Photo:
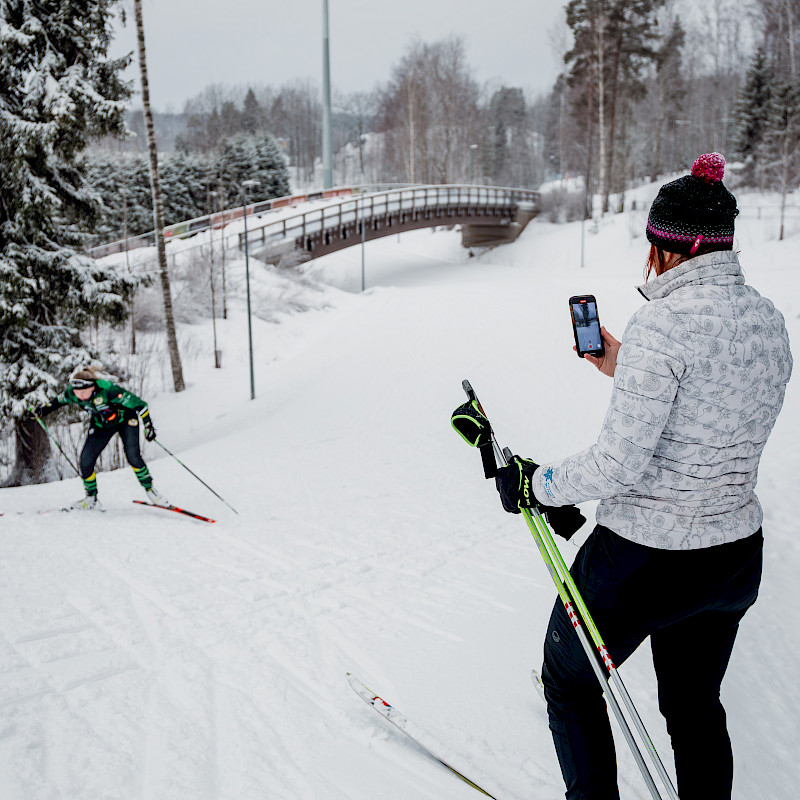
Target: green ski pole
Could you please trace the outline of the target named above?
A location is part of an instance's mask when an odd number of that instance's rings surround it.
[[[79,477],[82,477],[80,471],[66,454],[41,418],[36,414],[34,408],[29,408],[29,410],[50,439],[65,459],[70,465]]]
[[[667,793],[669,800],[679,800],[677,793],[627,690],[609,654],[606,646],[560,553],[547,524],[538,508],[521,510],[581,644],[600,683],[653,799],[663,800],[623,711],[620,700],[628,713],[647,754]],[[458,409],[452,418],[453,428],[472,446],[477,446],[481,451],[486,478],[493,477],[498,462],[504,467],[512,456],[509,448],[501,449],[496,440],[490,424],[474,390],[468,380],[463,380],[462,385],[469,402]],[[490,447],[493,451],[494,471],[486,458]],[[592,636],[593,648],[586,631]]]

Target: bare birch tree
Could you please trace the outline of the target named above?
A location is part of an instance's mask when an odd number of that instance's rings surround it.
[[[145,41],[141,0],[134,0],[143,105],[150,161],[150,172],[154,219],[155,235],[165,316],[167,339],[173,378],[174,390],[178,392],[185,390],[175,325],[164,237],[164,221],[158,169],[158,155],[150,100],[145,48]]]
[[[144,23],[142,19],[142,0],[134,0],[134,10],[136,17],[136,37],[139,48],[139,68],[142,84],[142,102],[147,133],[147,144],[150,155],[150,184],[153,194],[153,219],[155,226],[156,248],[161,285],[161,291],[164,301],[164,318],[167,328],[167,344],[172,372],[172,381],[176,392],[182,392],[186,387],[183,381],[183,372],[175,327],[175,316],[172,310],[172,294],[169,283],[169,270],[167,266],[167,252],[164,242],[164,209],[161,202],[161,189],[158,177],[158,153],[155,130],[153,126],[153,113],[150,107],[150,85],[147,79],[147,60],[144,47]]]

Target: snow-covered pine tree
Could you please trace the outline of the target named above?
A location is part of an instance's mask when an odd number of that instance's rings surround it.
[[[203,209],[198,207],[193,194],[195,190],[195,184],[199,176],[193,173],[191,159],[186,153],[177,152],[159,159],[159,169],[164,207],[165,224],[172,224],[200,216]],[[202,178],[200,178],[200,188],[202,188]]]
[[[226,206],[230,208],[241,202],[241,188],[243,180],[258,180],[258,185],[248,192],[248,201],[253,202],[288,194],[290,190],[286,163],[274,138],[268,134],[263,134],[256,137],[249,137],[240,135],[222,140],[216,154],[216,172],[220,187],[225,192]]]
[[[264,122],[264,114],[262,109],[256,98],[253,87],[249,88],[244,100],[241,118],[241,126],[244,132],[251,135],[254,135],[262,130]]]
[[[134,158],[126,158],[119,168],[119,178],[121,182],[120,191],[116,201],[120,205],[124,200],[127,205],[128,229],[129,235],[136,235],[148,232],[153,229],[152,197],[150,184],[149,167],[145,159],[138,156]]]
[[[97,197],[86,185],[75,161],[90,136],[122,133],[124,102],[131,90],[120,76],[129,59],[108,58],[112,15],[116,0],[1,0],[0,5],[0,325],[0,415],[13,416],[17,461],[7,484],[18,484],[42,480],[48,472],[49,443],[35,421],[23,418],[28,407],[44,402],[62,383],[70,371],[93,356],[82,340],[81,331],[90,320],[122,321],[126,314],[126,299],[135,284],[131,277],[81,254],[88,219],[97,213]]]
[[[274,137],[269,134],[262,134],[254,139],[254,148],[256,175],[259,185],[256,189],[259,200],[284,196],[290,194],[290,185],[287,164]]]
[[[744,160],[747,170],[746,178],[751,182],[760,182],[764,142],[769,123],[771,88],[774,76],[766,55],[765,49],[761,46],[756,50],[739,96],[735,112],[735,129],[733,139],[733,148],[736,155]]]

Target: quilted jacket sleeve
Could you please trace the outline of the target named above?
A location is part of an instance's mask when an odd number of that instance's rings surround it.
[[[639,483],[645,472],[671,413],[680,381],[691,363],[688,347],[688,333],[681,316],[670,313],[656,301],[640,309],[632,318],[624,334],[618,358],[611,401],[597,442],[583,451],[556,462],[541,465],[534,478],[534,491],[538,500],[547,505],[557,506],[613,496]]]

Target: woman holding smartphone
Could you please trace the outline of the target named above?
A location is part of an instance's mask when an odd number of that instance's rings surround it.
[[[662,186],[650,210],[646,234],[651,245],[645,284],[638,288],[648,302],[631,318],[621,342],[602,329],[604,356],[583,356],[615,381],[610,405],[597,442],[579,453],[547,465],[516,459],[496,479],[505,510],[516,513],[524,506],[563,506],[599,498],[595,528],[578,553],[570,571],[616,665],[623,663],[649,635],[658,683],[659,705],[672,740],[680,800],[730,800],[734,761],[719,693],[741,618],[757,598],[762,566],[762,510],[754,491],[761,454],[781,407],[793,364],[784,320],[773,304],[747,285],[733,247],[736,200],[723,184],[724,158],[714,152],[697,158],[690,174]],[[561,603],[557,600],[547,630],[542,673],[550,725],[569,800],[613,800],[619,797],[614,746],[602,690]],[[533,486],[533,500],[518,489],[527,480]]]

